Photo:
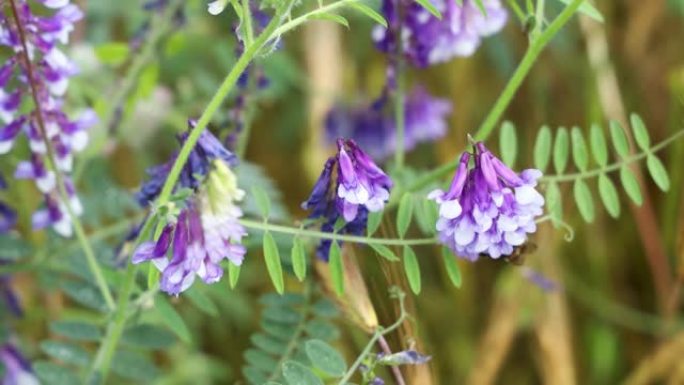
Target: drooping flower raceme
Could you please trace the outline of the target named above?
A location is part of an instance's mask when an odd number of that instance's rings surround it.
[[[415,66],[424,67],[451,60],[455,57],[471,56],[479,46],[482,38],[499,32],[506,23],[507,13],[500,0],[482,0],[486,13],[481,12],[474,0],[463,0],[460,6],[456,0],[429,0],[442,13],[442,19],[439,19],[413,0],[383,0],[382,11],[388,23],[388,28],[377,25],[373,31],[373,39],[380,50],[389,53],[399,52],[398,36],[401,36],[401,49],[405,57]]]
[[[240,240],[248,234],[238,220],[243,214],[237,203],[243,199],[244,193],[237,185],[237,179],[229,167],[235,161],[235,157],[223,147],[211,133],[204,131],[182,171],[177,187],[192,189],[193,193],[184,203],[177,216],[172,218],[165,226],[156,242],[150,241],[142,243],[135,251],[132,258],[132,263],[152,262],[161,272],[160,289],[174,296],[189,288],[197,276],[208,284],[218,282],[224,273],[220,263],[225,259],[236,265],[241,265],[246,251]],[[176,156],[169,163],[153,168],[150,173],[152,177],[141,189],[138,199],[141,204],[147,204],[157,196]]]
[[[360,105],[349,108],[339,105],[330,111],[326,118],[326,138],[330,143],[341,137],[348,137],[354,139],[359,145],[368,150],[369,154],[379,160],[388,159],[396,150],[396,123],[389,104],[389,96],[390,90],[385,90],[381,96],[369,105]],[[431,96],[423,87],[417,86],[407,94],[404,109],[405,136],[404,141],[405,150],[410,150],[414,148],[420,143],[434,141],[444,136],[447,131],[447,122],[446,118],[452,109],[449,101]]]
[[[308,200],[302,204],[302,208],[311,211],[309,218],[320,218],[324,220],[321,226],[321,231],[332,232],[339,218],[343,218],[344,226],[337,233],[342,233],[359,235],[365,231],[368,212],[375,212],[383,210],[385,204],[388,200],[390,191],[393,184],[389,177],[374,162],[353,140],[337,139],[338,153],[328,159],[321,174],[318,179]],[[320,242],[317,252],[318,257],[327,261],[330,245],[330,240]]]
[[[491,153],[482,143],[477,143],[474,155],[467,152],[462,155],[455,175],[448,191],[436,190],[430,193],[428,199],[434,199],[439,205],[439,218],[436,225],[440,241],[450,248],[457,255],[472,261],[477,260],[480,255],[487,255],[494,259],[512,254],[515,248],[525,244],[528,234],[536,231],[535,218],[543,213],[544,198],[535,188],[538,180],[542,175],[541,171],[534,169],[527,169],[518,174],[513,171]],[[470,157],[474,158],[474,168],[469,168]]]
[[[96,122],[96,115],[90,110],[83,113],[77,119],[70,119],[65,112],[63,98],[68,86],[69,78],[77,73],[77,68],[61,50],[59,45],[68,43],[69,35],[74,28],[74,24],[84,16],[77,6],[66,1],[39,1],[30,6],[26,0],[12,0],[8,6],[9,12],[0,13],[0,46],[8,47],[13,53],[0,68],[0,120],[3,125],[0,129],[0,155],[9,152],[13,147],[20,132],[26,134],[31,152],[30,160],[19,163],[15,172],[16,179],[33,179],[39,190],[45,195],[46,208],[37,212],[33,219],[34,229],[51,225],[60,235],[69,236],[72,231],[66,208],[66,203],[57,203],[59,199],[56,172],[60,174],[65,182],[72,211],[78,215],[80,205],[68,177],[73,161],[73,153],[81,150],[86,146],[88,138],[87,129]],[[47,142],[53,149],[56,170],[49,170]],[[33,100],[33,109],[28,112],[20,112],[19,107],[24,99]]]

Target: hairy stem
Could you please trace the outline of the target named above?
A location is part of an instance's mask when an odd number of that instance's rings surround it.
[[[79,218],[72,209],[64,180],[55,160],[55,152],[51,142],[47,134],[43,113],[38,95],[38,87],[33,70],[33,66],[28,55],[28,50],[24,28],[19,17],[15,0],[9,0],[12,15],[15,21],[22,46],[21,56],[24,60],[31,94],[35,105],[36,115],[39,130],[47,150],[47,161],[49,168],[55,173],[58,194],[66,210],[71,222],[78,241],[84,253],[88,267],[91,272],[109,310],[114,310],[115,304],[111,292],[107,284],[92,247],[89,242]]]
[[[305,14],[295,18],[283,24],[275,30],[272,36],[273,38],[277,38],[286,33],[294,29],[308,20],[312,18],[315,18],[322,14],[330,13],[341,7],[343,7],[349,4],[364,1],[362,0],[341,0],[331,4],[325,5]]]
[[[519,65],[492,108],[478,130],[474,138],[479,141],[485,140],[491,133],[494,129],[496,124],[509,105],[512,99],[531,69],[541,52],[551,40],[576,12],[584,0],[573,0],[554,20],[539,36],[532,41]],[[434,181],[448,174],[454,170],[458,163],[457,158],[451,162],[445,164],[426,174],[407,187],[407,191],[415,191],[425,187]]]

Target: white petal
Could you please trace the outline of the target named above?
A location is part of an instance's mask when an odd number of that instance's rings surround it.
[[[455,200],[447,201],[443,202],[440,206],[439,215],[444,218],[451,219],[457,218],[462,212],[462,208],[458,200],[454,199]]]

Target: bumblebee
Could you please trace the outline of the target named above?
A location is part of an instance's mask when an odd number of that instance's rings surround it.
[[[529,241],[521,245],[514,247],[513,251],[511,254],[503,256],[502,257],[505,261],[514,265],[519,266],[524,264],[527,255],[536,251],[538,247],[534,242]],[[486,253],[481,253],[480,256],[483,257],[491,257]]]

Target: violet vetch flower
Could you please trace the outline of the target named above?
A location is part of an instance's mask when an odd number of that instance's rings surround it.
[[[339,137],[348,137],[353,139],[360,145],[368,150],[370,155],[381,160],[389,158],[396,150],[396,126],[393,114],[389,105],[389,90],[386,89],[381,96],[369,105],[361,105],[350,108],[337,106],[328,113],[325,124],[327,141],[332,142]],[[406,95],[405,112],[405,136],[404,140],[405,150],[412,150],[420,143],[434,141],[443,137],[447,132],[447,122],[446,118],[451,112],[452,108],[449,101],[431,96],[423,87],[417,86]]]
[[[3,385],[39,385],[40,382],[33,372],[29,362],[23,356],[18,349],[6,342],[0,349],[0,360],[5,368],[4,375],[2,382]]]
[[[339,218],[344,219],[344,226],[337,232],[359,235],[365,231],[368,212],[375,212],[383,210],[393,184],[391,180],[353,140],[337,139],[338,153],[328,159],[320,176],[316,183],[308,200],[302,204],[302,208],[311,211],[309,218],[321,218],[325,220],[320,229],[326,232],[332,232]],[[327,262],[330,244],[328,240],[322,242],[317,249],[317,255]]]
[[[63,108],[63,96],[67,90],[69,78],[77,73],[77,68],[61,50],[59,45],[68,43],[69,35],[74,30],[74,24],[84,16],[81,10],[67,0],[42,0],[31,6],[26,0],[15,0],[17,21],[13,12],[0,13],[0,46],[8,47],[13,53],[0,68],[0,121],[0,155],[9,152],[13,147],[19,134],[23,132],[27,137],[31,154],[30,160],[18,164],[15,174],[16,179],[32,179],[45,196],[47,208],[34,214],[33,224],[40,227],[51,223],[55,230],[63,236],[71,235],[71,225],[65,205],[56,203],[59,199],[55,172],[61,173],[70,195],[69,203],[76,214],[80,211],[80,204],[68,177],[73,161],[73,153],[84,149],[88,139],[87,129],[95,123],[97,118],[92,111],[86,111],[75,119],[69,118]],[[35,100],[34,110],[21,114],[18,107],[24,99]],[[54,149],[56,170],[48,170],[48,154],[46,142]]]
[[[479,46],[482,38],[500,32],[507,20],[507,13],[500,0],[483,0],[486,15],[481,12],[474,0],[463,0],[460,6],[456,0],[429,0],[442,14],[442,19],[438,19],[417,3],[411,0],[383,0],[382,11],[389,24],[387,28],[377,25],[373,31],[373,39],[380,50],[387,53],[398,53],[398,36],[401,36],[401,45],[404,56],[415,66],[424,67],[448,61],[456,57],[464,57],[472,55]]]
[[[150,241],[141,243],[133,254],[132,263],[152,262],[161,273],[160,289],[174,296],[189,288],[197,276],[208,284],[218,282],[224,273],[220,263],[225,259],[238,266],[242,263],[246,250],[240,241],[248,234],[238,220],[243,214],[237,203],[242,200],[245,194],[237,185],[237,179],[229,167],[235,160],[234,155],[227,151],[210,132],[204,131],[183,169],[177,186],[192,189],[193,193],[185,202],[178,215],[167,224],[156,242]],[[144,198],[143,205],[156,197],[175,157],[168,164],[154,168],[151,180],[142,187],[138,199]]]
[[[177,184],[174,188],[189,188],[194,190],[198,188],[211,169],[214,160],[219,160],[225,163],[229,166],[234,166],[237,162],[236,156],[226,149],[216,137],[207,130],[202,132],[194,149],[192,150],[188,160],[182,170]],[[175,153],[168,162],[149,168],[147,172],[149,179],[141,186],[140,190],[136,193],[135,198],[142,207],[154,201],[161,191],[163,185],[177,157],[177,153]],[[178,141],[182,145],[185,141],[187,137],[187,132],[178,137]],[[188,122],[190,130],[194,128],[195,122],[191,120]]]
[[[524,244],[527,240],[527,235],[536,231],[535,218],[543,213],[544,198],[535,188],[538,180],[542,175],[541,171],[534,169],[526,169],[519,174],[514,172],[485,148],[481,142],[476,145],[475,154],[466,153],[462,155],[455,175],[448,191],[435,190],[427,196],[439,203],[439,218],[436,225],[440,241],[447,246],[457,255],[472,261],[477,260],[480,255],[487,255],[494,259],[512,254],[515,248]],[[470,158],[474,157],[474,167],[469,169]]]

